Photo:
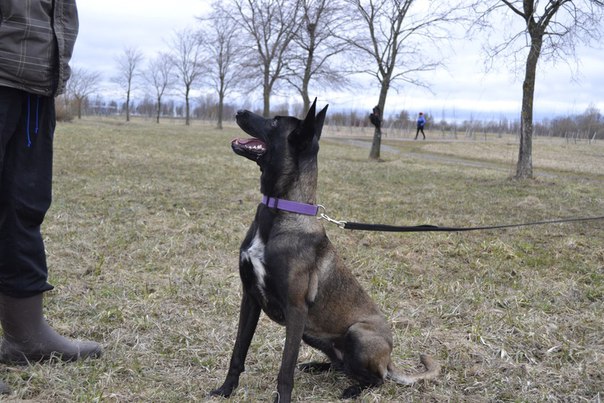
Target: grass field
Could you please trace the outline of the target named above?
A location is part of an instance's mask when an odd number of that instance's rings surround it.
[[[54,200],[43,229],[54,291],[47,294],[46,313],[52,325],[65,335],[101,341],[106,353],[100,360],[69,364],[55,362],[28,366],[0,366],[3,379],[14,389],[10,398],[38,401],[168,402],[207,401],[208,392],[223,382],[234,340],[240,296],[237,250],[259,202],[258,171],[253,163],[230,152],[229,141],[242,133],[233,127],[222,131],[196,123],[190,128],[179,123],[123,122],[106,118],[58,125],[55,140]],[[327,233],[363,285],[381,307],[394,329],[394,362],[405,371],[417,371],[419,353],[430,353],[441,362],[444,371],[438,380],[405,387],[389,383],[361,395],[364,402],[509,402],[600,402],[604,396],[604,221],[596,221],[484,232],[403,234],[352,232],[328,225]],[[513,139],[494,141],[405,141],[385,138],[381,162],[371,162],[360,138],[348,143],[342,133],[330,138],[328,130],[320,152],[319,201],[334,219],[395,224],[482,225],[604,215],[604,143],[570,144],[554,140],[536,140],[534,151],[535,181],[511,181],[516,150]],[[267,401],[273,397],[285,331],[262,316],[239,387],[230,401]],[[315,375],[296,373],[294,395],[296,401],[336,401],[349,380],[337,373]],[[299,362],[322,358],[317,352],[303,346]]]

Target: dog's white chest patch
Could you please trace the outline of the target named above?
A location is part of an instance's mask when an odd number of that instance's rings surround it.
[[[249,261],[251,263],[258,282],[259,289],[264,298],[265,295],[265,280],[266,272],[264,256],[265,252],[265,245],[257,232],[247,250],[241,252],[241,262]]]

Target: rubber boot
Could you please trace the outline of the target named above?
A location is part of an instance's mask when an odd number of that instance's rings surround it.
[[[99,358],[103,352],[101,346],[95,342],[74,340],[61,336],[49,326],[42,314],[43,300],[43,293],[27,298],[14,298],[0,293],[0,323],[4,332],[0,348],[0,361],[6,363],[23,364],[45,360],[55,356],[64,361],[73,361],[88,358]]]

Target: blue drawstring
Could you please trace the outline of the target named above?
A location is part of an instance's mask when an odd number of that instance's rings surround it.
[[[36,125],[34,133],[37,134],[38,134],[39,124],[39,113],[40,99],[40,95],[36,96]]]
[[[30,101],[31,97],[32,96],[28,95],[27,100],[27,112],[26,127],[27,143],[27,147],[30,148],[32,144],[30,134]]]
[[[26,125],[27,147],[31,149],[32,143],[30,133],[31,106],[31,95],[28,95],[27,102],[27,116]],[[39,114],[40,100],[40,96],[36,96],[36,104],[35,125],[34,134],[38,135],[39,127]]]

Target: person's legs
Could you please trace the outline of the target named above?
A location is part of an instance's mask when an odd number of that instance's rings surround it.
[[[51,202],[52,160],[52,138],[54,131],[54,106],[52,98],[44,98],[7,88],[0,88],[0,234],[0,292],[15,297],[28,297],[54,288],[47,281],[47,270],[45,252],[40,227]]]
[[[40,97],[17,90],[0,87],[0,322],[3,332],[2,343],[0,347],[0,362],[24,362],[42,360],[54,355],[70,361],[80,358],[100,356],[102,348],[96,343],[71,340],[58,335],[47,323],[42,314],[43,293],[54,288],[47,282],[48,274],[44,246],[40,228],[51,201],[52,167],[52,146],[55,124],[54,98]]]

